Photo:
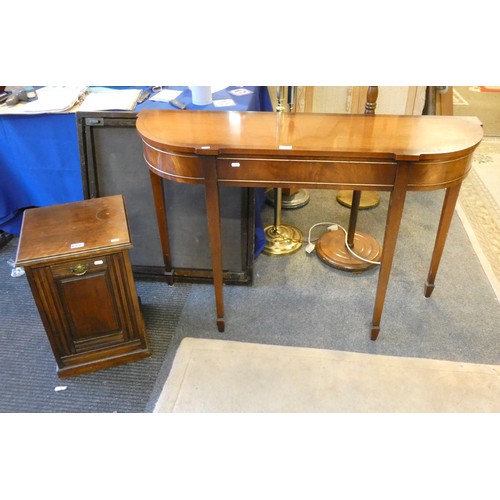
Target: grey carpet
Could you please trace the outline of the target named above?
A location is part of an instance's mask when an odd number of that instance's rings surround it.
[[[314,254],[308,255],[302,250],[292,255],[276,257],[260,255],[254,264],[254,286],[228,286],[224,287],[226,331],[220,334],[215,327],[215,305],[212,285],[201,284],[177,284],[171,287],[161,282],[137,281],[153,355],[148,359],[93,373],[61,380],[57,378],[54,360],[25,277],[11,278],[7,260],[15,256],[17,237],[0,250],[1,315],[0,340],[0,412],[151,412],[168,375],[177,348],[184,337],[211,338],[280,345],[313,347],[358,352],[492,364],[500,364],[500,345],[499,341],[500,307],[457,215],[453,221],[432,297],[425,300],[423,292],[443,195],[440,191],[408,194],[378,341],[368,339],[378,273],[376,269],[359,274],[346,273],[326,266]],[[311,202],[303,209],[283,211],[283,222],[296,224],[306,235],[309,227],[316,222],[331,221],[347,226],[348,210],[337,204],[334,191],[310,191]],[[368,232],[382,241],[388,196],[381,192],[382,202],[376,209],[359,212],[358,230]],[[263,216],[266,223],[272,222],[273,208],[265,207]],[[57,386],[67,386],[64,391],[54,391]],[[312,237],[319,234],[323,228],[317,228]]]
[[[224,287],[226,331],[222,334],[216,330],[213,288],[206,285],[193,285],[147,409],[151,412],[171,367],[176,351],[183,337],[210,338],[279,345],[322,348],[346,351],[477,363],[500,364],[500,306],[458,217],[454,216],[432,297],[427,300],[423,294],[443,197],[443,192],[422,192],[408,194],[385,305],[379,338],[375,342],[370,340],[370,329],[378,272],[375,268],[359,275],[337,270],[323,264],[314,254],[307,256],[303,250],[288,256],[259,256],[255,263],[255,277],[253,287]],[[348,226],[348,211],[335,201],[335,191],[310,191],[311,202],[303,209],[283,211],[282,221],[300,227],[306,238],[309,227],[318,222],[335,222]],[[357,228],[382,240],[389,194],[381,193],[382,200],[378,208],[360,212]],[[266,206],[263,216],[267,224],[273,221],[273,209]],[[321,233],[321,227],[313,235]]]
[[[25,276],[10,277],[11,267],[6,263],[10,259],[15,259],[18,238],[13,238],[0,252],[0,282],[2,286],[0,297],[0,412],[42,413],[46,412],[87,413],[107,413],[116,412],[139,413],[144,412],[174,332],[191,285],[177,285],[175,289],[159,282],[138,281],[135,285],[141,299],[146,328],[152,352],[151,358],[84,375],[62,379],[57,376],[54,358]],[[55,390],[64,386],[65,390]]]

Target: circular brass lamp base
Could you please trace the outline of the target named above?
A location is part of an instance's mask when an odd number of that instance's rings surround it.
[[[345,233],[341,230],[325,232],[319,239],[316,245],[316,252],[318,256],[323,262],[332,267],[342,270],[357,272],[366,270],[375,266],[376,264],[369,263],[359,259],[353,255],[346,247],[345,238]],[[370,261],[378,261],[381,255],[382,249],[381,245],[370,235],[359,232],[354,233],[354,246],[352,249],[356,254]]]
[[[359,209],[366,209],[375,208],[380,202],[380,196],[377,192],[373,191],[362,191],[361,194]],[[342,205],[349,208],[352,206],[352,202],[353,190],[342,190],[338,191],[336,199]]]
[[[283,194],[281,208],[284,209],[295,209],[300,208],[306,205],[310,200],[310,196],[308,190],[304,189],[300,189],[295,193],[289,196]],[[266,194],[266,201],[269,205],[274,206],[275,204],[275,189],[270,189]]]
[[[302,245],[302,232],[293,226],[287,225],[278,225],[280,226],[271,225],[264,228],[264,230],[266,237],[266,245],[264,246],[263,253],[269,255],[283,255],[290,254],[300,249]]]

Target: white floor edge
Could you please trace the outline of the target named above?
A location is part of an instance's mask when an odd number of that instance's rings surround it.
[[[155,407],[154,413],[405,413],[488,413],[500,411],[500,370],[499,366],[436,360],[411,358],[296,347],[257,344],[221,340],[185,338],[181,342],[168,379]]]
[[[458,201],[456,208],[456,211],[461,221],[468,236],[472,246],[491,285],[498,301],[500,301],[500,283],[496,277],[487,258],[486,258],[469,221],[465,212]]]

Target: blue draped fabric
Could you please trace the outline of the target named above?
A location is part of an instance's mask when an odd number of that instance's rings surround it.
[[[0,229],[15,236],[20,234],[23,210],[27,208],[79,201],[83,199],[82,176],[78,143],[76,113],[25,115],[0,115]],[[178,98],[189,109],[228,111],[273,111],[267,87],[244,87],[252,92],[244,95],[234,95],[229,92],[243,87],[229,87],[214,93],[213,100],[232,99],[235,106],[217,107],[212,104],[205,106],[193,106],[189,88],[185,86],[169,86],[168,88],[182,91]],[[260,220],[260,210],[257,206],[256,217],[255,255],[259,255],[265,243],[265,237]],[[138,112],[144,109],[175,109],[168,103],[148,100],[136,106],[134,111]],[[149,88],[144,86],[110,87],[111,88]],[[263,197],[263,190],[257,190],[258,201]]]

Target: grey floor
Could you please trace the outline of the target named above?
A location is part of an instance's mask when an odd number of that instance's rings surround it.
[[[500,344],[498,340],[500,317],[498,301],[461,224],[456,215],[453,221],[432,298],[426,299],[423,294],[442,197],[439,193],[409,193],[391,276],[378,341],[370,341],[370,327],[378,272],[374,269],[357,275],[325,266],[315,255],[308,255],[302,250],[290,256],[259,256],[255,264],[255,282],[252,288],[224,287],[226,330],[222,335],[215,327],[214,297],[212,288],[194,284],[187,300],[163,368],[165,373],[169,370],[177,347],[184,337],[211,338],[268,344],[322,348],[346,351],[479,363],[496,364],[500,363]],[[324,220],[327,212],[332,222],[344,223],[347,216],[328,191],[313,191],[310,205],[294,213],[284,213],[283,221],[292,219],[304,231],[314,223]],[[377,209],[361,213],[358,223],[358,230],[369,229],[378,238],[385,222],[386,198]],[[265,209],[263,219],[272,220],[272,208]]]
[[[144,411],[172,338],[190,287],[179,285],[174,289],[158,282],[136,281],[136,288],[142,300],[142,308],[153,356],[144,360],[84,375],[62,379],[57,376],[55,362],[25,275],[11,277],[12,268],[7,261],[15,259],[18,238],[13,238],[6,246],[0,249],[0,282],[2,286],[0,297],[0,380],[0,413],[11,412],[36,413],[122,413],[139,413]]]
[[[376,268],[357,275],[337,270],[323,264],[314,254],[308,256],[303,250],[288,256],[259,256],[254,264],[254,286],[224,286],[226,330],[222,335],[215,326],[215,306],[212,286],[203,284],[177,284],[171,287],[161,282],[136,281],[136,286],[142,302],[148,335],[154,351],[150,359],[60,381],[57,377],[53,358],[25,276],[11,277],[8,260],[14,258],[17,242],[16,237],[0,250],[0,277],[3,287],[0,303],[2,314],[0,374],[4,383],[0,387],[0,412],[150,412],[170,370],[177,347],[184,337],[215,338],[257,343],[322,348],[346,351],[493,364],[500,364],[500,345],[498,338],[500,311],[496,298],[458,217],[454,217],[432,298],[424,299],[423,292],[443,193],[410,193],[407,200],[378,340],[374,343],[369,337],[377,277]],[[311,191],[311,200],[307,207],[283,212],[283,222],[294,223],[306,236],[311,225],[325,220],[346,225],[349,211],[335,202],[334,191]],[[381,241],[387,207],[387,197],[383,192],[380,207],[360,212],[358,230],[367,231]],[[272,222],[274,208],[266,206],[263,212],[264,221]],[[317,237],[324,228],[318,228],[312,236]]]

